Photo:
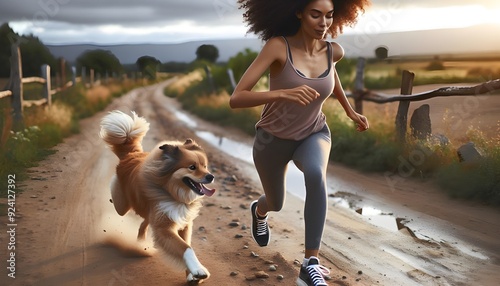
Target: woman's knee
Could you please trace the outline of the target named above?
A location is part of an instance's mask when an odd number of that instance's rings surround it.
[[[305,168],[302,169],[304,176],[306,180],[321,181],[325,181],[326,179],[326,172],[320,166],[314,165],[313,166],[309,166]]]

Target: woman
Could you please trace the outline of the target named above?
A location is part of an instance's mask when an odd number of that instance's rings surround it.
[[[356,123],[358,132],[369,129],[367,118],[353,110],[346,97],[334,65],[343,57],[344,52],[340,44],[324,41],[327,35],[334,37],[341,33],[344,26],[354,24],[359,13],[363,11],[369,0],[292,0],[239,0],[241,8],[245,10],[244,17],[249,25],[249,31],[256,33],[266,42],[260,53],[241,78],[230,99],[230,107],[235,108],[243,108],[264,105],[261,118],[256,125],[256,135],[253,148],[254,162],[263,186],[264,194],[257,200],[251,203],[252,225],[252,237],[261,246],[267,246],[270,240],[270,230],[267,222],[268,212],[282,210],[285,198],[285,176],[288,162],[292,160],[304,174],[306,186],[306,196],[304,209],[305,229],[305,254],[297,285],[327,285],[323,276],[329,273],[327,269],[319,264],[318,256],[327,210],[326,172],[331,144],[331,139],[325,116],[321,110],[323,103],[333,92],[348,116]],[[270,73],[270,91],[257,92],[252,90],[256,83],[268,69]]]

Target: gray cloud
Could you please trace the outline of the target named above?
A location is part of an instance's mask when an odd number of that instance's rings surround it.
[[[216,33],[229,26],[236,27],[244,27],[242,20],[242,11],[238,9],[237,0],[146,0],[142,1],[132,0],[1,0],[0,22],[8,22],[17,24],[17,31],[22,34],[33,34],[40,37],[46,43],[81,42],[109,43],[138,42],[176,42],[206,37],[217,37]],[[123,28],[110,35],[98,30],[103,26],[113,26]],[[244,36],[242,32],[234,32],[233,28],[226,35],[223,31],[219,33],[221,38]],[[180,23],[190,22],[189,31],[172,31]],[[124,29],[143,29],[143,33],[128,34]]]
[[[0,12],[0,18],[2,22],[21,21],[36,21],[41,22],[50,21],[89,25],[116,24],[127,26],[133,26],[138,25],[143,26],[160,23],[173,23],[189,19],[200,24],[208,22],[215,25],[220,25],[224,23],[237,21],[241,24],[241,12],[237,8],[236,0],[210,0],[206,1],[196,0],[169,1],[153,0],[138,1],[134,0],[116,0],[112,1],[88,0],[2,0],[2,8]]]
[[[479,1],[463,0],[438,0],[440,1],[432,0],[417,0],[419,1],[411,0],[372,0],[372,7],[382,8],[387,7],[411,7],[430,8],[447,7],[452,6],[475,5],[479,4],[487,7],[491,7],[498,6],[498,0],[483,0]]]
[[[199,38],[208,37],[216,38],[243,37],[245,29],[242,16],[242,11],[238,9],[237,0],[82,0],[0,0],[0,22],[8,22],[17,23],[17,31],[23,34],[32,33],[48,43],[72,43],[76,42],[121,43],[130,41],[135,42],[177,42]],[[474,2],[469,0],[443,0],[439,1],[431,0],[372,0],[374,10],[413,7],[427,8],[477,4],[494,7],[498,0],[478,0]],[[101,27],[107,25],[125,28],[114,32],[102,32]],[[174,27],[183,22],[192,23],[186,30],[173,31]],[[143,29],[145,33],[128,33],[127,29]],[[429,20],[422,17],[423,22]]]
[[[1,0],[0,18],[2,22],[21,21],[51,21],[90,25],[115,24],[126,26],[143,26],[161,23],[174,23],[179,21],[188,20],[201,24],[208,23],[215,25],[230,24],[242,24],[242,11],[237,9],[237,0],[145,0],[141,1],[133,0],[10,0]],[[498,5],[496,0],[484,0],[475,2],[468,0],[421,0],[417,1],[411,0],[372,0],[372,7],[380,9],[387,7],[419,7],[423,8],[478,4],[489,6]]]

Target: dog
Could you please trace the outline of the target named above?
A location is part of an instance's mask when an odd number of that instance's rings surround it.
[[[201,201],[204,196],[212,196],[216,190],[207,188],[204,184],[208,184],[214,182],[214,176],[207,170],[208,160],[205,152],[193,139],[188,139],[184,142],[176,141],[164,141],[159,143],[149,152],[143,152],[142,141],[149,129],[149,123],[133,111],[131,116],[116,110],[108,113],[101,121],[100,137],[105,141],[120,160],[111,183],[111,192],[112,202],[118,214],[122,216],[132,210],[144,219],[139,228],[138,235],[139,240],[144,240],[149,224],[152,230],[155,246],[173,259],[175,263],[186,269],[187,280],[188,284],[196,284],[209,277],[210,273],[199,261],[191,246],[191,240],[193,221],[197,216],[202,205]]]

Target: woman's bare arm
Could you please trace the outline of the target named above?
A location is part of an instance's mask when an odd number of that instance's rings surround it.
[[[273,102],[277,100],[289,100],[305,106],[320,95],[312,88],[304,85],[293,89],[284,89],[269,91],[252,91],[253,88],[264,73],[274,63],[280,60],[284,62],[283,58],[287,59],[283,54],[285,47],[283,42],[277,38],[272,38],[264,46],[262,50],[254,61],[249,67],[244,74],[237,85],[229,101],[231,108],[243,108],[257,106]]]
[[[335,82],[335,86],[333,92],[335,96],[345,111],[347,116],[354,121],[357,125],[357,131],[364,131],[368,129],[369,125],[368,121],[366,117],[356,112],[352,107],[346,96],[337,72],[335,68],[334,72]],[[339,45],[335,43],[332,43],[333,51],[333,57],[334,64],[342,58],[344,54],[343,48]]]

